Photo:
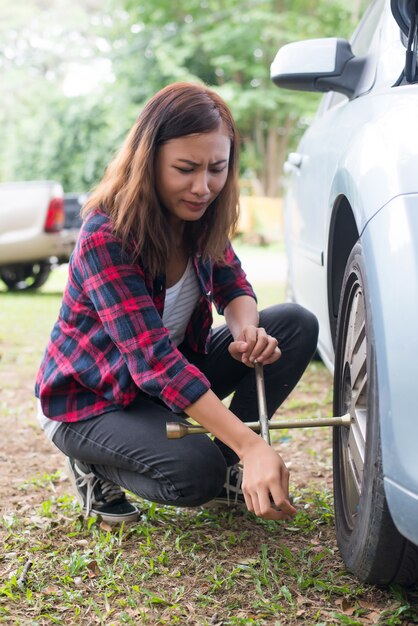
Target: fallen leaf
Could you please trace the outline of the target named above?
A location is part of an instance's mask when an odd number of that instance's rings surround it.
[[[379,608],[377,607],[376,607],[375,603],[370,602],[365,600],[360,599],[358,602],[361,608],[362,608],[370,610],[375,610]]]
[[[87,570],[89,578],[94,578],[100,575],[100,570],[96,561],[93,560],[87,564]]]
[[[353,606],[348,608],[343,611],[345,615],[351,616],[355,613],[356,609],[357,608]]]
[[[249,557],[247,558],[242,559],[236,563],[239,565],[243,565],[248,566],[256,565],[259,561],[259,558]]]
[[[36,515],[29,517],[30,523],[42,530],[46,530],[52,521],[48,518],[43,517]]]
[[[42,593],[47,594],[55,594],[60,592],[61,591],[59,587],[52,585],[49,586],[42,590]]]
[[[373,611],[368,614],[362,617],[364,619],[371,624],[377,624],[379,619],[381,616],[380,612],[374,611]]]
[[[193,604],[189,603],[187,603],[186,602],[185,607],[191,615],[195,615],[196,611],[196,610]]]

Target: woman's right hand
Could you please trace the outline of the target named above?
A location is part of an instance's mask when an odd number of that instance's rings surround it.
[[[247,507],[249,511],[264,519],[271,520],[288,520],[296,514],[296,510],[289,501],[289,473],[280,455],[271,448],[261,437],[258,442],[251,445],[241,456],[241,460],[243,467],[243,476],[242,489]]]
[[[288,488],[289,484],[289,473],[281,457],[259,436],[247,426],[222,403],[213,391],[210,389],[186,409],[186,413],[232,449],[240,459],[243,466],[243,478],[242,489],[248,510],[265,519],[278,520],[290,519],[297,512],[289,500]]]

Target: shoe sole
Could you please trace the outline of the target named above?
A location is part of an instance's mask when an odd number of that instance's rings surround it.
[[[91,509],[90,515],[92,514],[96,516],[100,516],[102,520],[110,524],[120,524],[123,522],[135,522],[139,520],[140,514],[138,510],[129,514],[118,515],[116,516],[111,514],[107,514],[97,510]]]

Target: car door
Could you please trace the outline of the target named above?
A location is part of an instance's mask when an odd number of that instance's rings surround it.
[[[341,93],[329,92],[323,98],[315,119],[303,136],[296,151],[289,155],[286,169],[290,176],[285,206],[286,244],[289,257],[289,280],[292,299],[313,311],[318,317],[320,324],[319,349],[326,363],[332,367],[334,349],[329,320],[327,265],[330,220],[338,189],[334,187],[335,176],[343,176],[341,171],[344,149],[350,139],[356,115],[349,113],[353,102]],[[384,0],[378,0],[370,7],[352,38],[352,49],[356,56],[370,56],[362,76],[356,100],[372,88],[376,72],[377,54],[380,37],[380,26]]]

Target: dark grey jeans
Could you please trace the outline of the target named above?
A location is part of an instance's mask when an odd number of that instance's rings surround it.
[[[53,442],[66,455],[88,464],[97,476],[118,484],[141,497],[159,503],[180,506],[197,506],[215,497],[221,490],[225,480],[226,467],[238,461],[235,453],[221,442],[212,440],[206,435],[195,435],[173,440],[166,438],[166,422],[171,421],[184,421],[182,417],[172,412],[158,400],[140,393],[137,400],[126,409],[107,413],[81,422],[62,424],[55,434]],[[302,307],[292,304],[282,304],[263,310],[260,314],[260,326],[277,339],[282,353],[281,358],[273,364],[265,366],[264,373],[268,413],[270,418],[299,381],[317,346],[318,325],[316,318]],[[180,347],[185,356],[201,370],[211,382],[212,390],[222,399],[234,393],[229,407],[242,421],[258,421],[258,412],[254,370],[238,362],[229,355],[228,346],[232,339],[228,327],[224,325],[214,330],[208,355],[199,355],[187,349],[184,345]]]

